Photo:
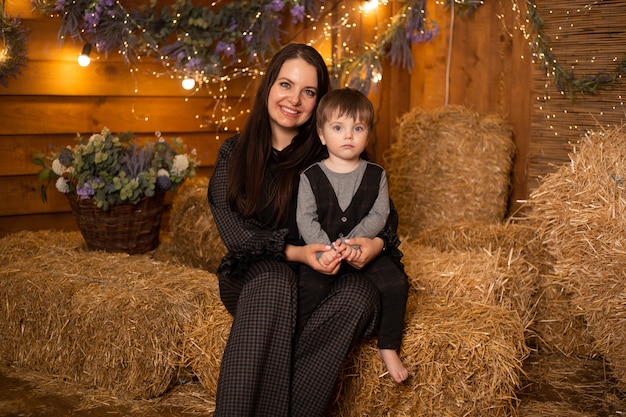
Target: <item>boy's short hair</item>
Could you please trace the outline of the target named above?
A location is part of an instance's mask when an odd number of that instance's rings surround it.
[[[347,116],[366,124],[371,132],[373,130],[374,110],[373,106],[369,99],[362,93],[358,90],[346,87],[346,88],[331,90],[323,96],[318,105],[316,116],[317,129],[321,130],[326,122],[336,113],[340,116]]]

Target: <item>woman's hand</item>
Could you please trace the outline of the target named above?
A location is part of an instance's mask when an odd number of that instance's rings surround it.
[[[357,269],[361,269],[380,254],[384,246],[384,241],[378,237],[372,238],[351,238],[344,241],[348,245],[360,247],[360,251],[353,251],[353,255],[344,258],[344,261]]]
[[[289,261],[293,261],[306,264],[316,271],[329,275],[336,275],[341,265],[341,257],[331,246],[320,243],[318,244],[310,244],[302,246],[287,245],[285,251],[286,259]],[[317,252],[327,252],[330,251],[335,252],[335,258],[326,264],[320,262],[317,257]]]

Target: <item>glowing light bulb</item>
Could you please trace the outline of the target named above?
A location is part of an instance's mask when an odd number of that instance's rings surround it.
[[[379,3],[378,0],[366,0],[363,6],[362,5],[362,10],[365,12],[369,12],[374,10],[378,7]]]
[[[382,73],[379,71],[375,69],[373,70],[372,71],[372,81],[375,83],[379,83],[382,79]]]
[[[78,58],[78,63],[81,67],[85,67],[89,65],[90,63],[90,57],[89,57],[91,50],[91,45],[90,43],[86,43],[83,48],[81,53]]]
[[[182,87],[186,90],[192,90],[195,86],[195,81],[193,78],[185,77],[182,81]]]

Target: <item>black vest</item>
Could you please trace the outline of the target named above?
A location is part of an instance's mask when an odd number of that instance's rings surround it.
[[[383,168],[369,162],[359,187],[345,211],[341,209],[335,192],[330,182],[318,164],[312,166],[304,172],[308,178],[317,203],[318,218],[323,230],[327,233],[332,242],[347,235],[369,212],[377,199]]]

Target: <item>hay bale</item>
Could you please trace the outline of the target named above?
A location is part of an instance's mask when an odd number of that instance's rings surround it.
[[[65,252],[87,251],[87,245],[79,231],[74,232],[58,233],[58,231],[48,230],[43,230],[36,233],[28,231],[15,232],[0,238],[0,265],[7,265],[13,262],[29,258],[37,259],[43,256],[45,257],[50,251]]]
[[[519,294],[532,297],[528,301],[527,310],[523,311],[524,303],[520,299],[517,303],[520,316],[527,325],[527,343],[539,349],[566,354],[583,354],[588,351],[589,339],[583,337],[584,321],[580,315],[574,316],[563,286],[554,275],[553,266],[554,260],[547,250],[546,245],[537,237],[536,226],[525,217],[516,220],[498,224],[474,223],[465,223],[436,226],[424,229],[410,240],[420,244],[434,247],[446,252],[473,251],[501,252],[515,254],[511,259],[515,260],[517,267],[511,271],[510,280],[504,285],[518,285],[515,270],[519,271],[526,290]],[[516,292],[511,289],[510,294],[516,298]]]
[[[584,312],[576,308],[573,302],[573,295],[570,282],[568,277],[556,274],[552,271],[540,275],[537,280],[536,315],[533,322],[528,329],[533,333],[534,345],[537,349],[545,353],[560,354],[567,356],[591,356],[594,339],[588,331]]]
[[[226,251],[218,232],[209,207],[207,198],[208,178],[204,177],[196,177],[185,182],[178,190],[172,204],[169,228],[171,236],[162,243],[153,256],[159,259],[165,259],[193,267],[201,268],[214,273]]]
[[[401,352],[401,356],[410,374],[410,378],[403,384],[398,384],[385,374],[384,364],[377,356],[374,342],[362,345],[352,353],[341,375],[341,401],[334,405],[333,416],[341,417],[370,415],[383,416],[494,416],[513,415],[517,405],[515,393],[519,388],[522,362],[527,350],[523,342],[523,327],[515,312],[495,306],[459,299],[449,302],[433,296],[412,296],[406,321],[406,329]]]
[[[405,255],[403,259],[410,284],[430,296],[434,296],[455,303],[459,298],[516,311],[525,327],[533,321],[537,271],[525,260],[523,248],[505,250],[496,246],[491,251],[486,247],[469,250],[453,250],[444,252],[437,248],[420,244],[412,240],[402,242],[401,249]]]
[[[518,411],[518,417],[552,417],[556,416],[563,417],[590,417],[590,414],[574,410],[571,409],[569,404],[565,404],[557,402],[548,402],[529,400],[522,403]]]
[[[511,170],[516,149],[512,136],[512,127],[497,115],[481,115],[462,106],[447,106],[433,111],[427,111],[415,108],[400,118],[395,141],[384,154],[389,180],[389,191],[398,209],[402,234],[414,234],[423,228],[437,225],[467,222],[478,222],[495,223],[503,221],[507,211]]]
[[[205,307],[204,314],[188,324],[183,342],[180,348],[180,355],[187,368],[197,377],[213,407],[216,395],[216,391],[222,355],[226,345],[232,324],[232,317],[225,309],[218,295],[219,291],[216,285],[213,289],[215,295],[208,300]]]
[[[21,258],[19,254],[10,255],[11,263],[0,268],[0,330],[1,350],[4,358],[19,366],[34,369],[108,391],[122,398],[152,398],[161,395],[194,360],[188,356],[187,334],[198,328],[198,323],[220,326],[230,322],[230,317],[219,301],[216,277],[208,272],[156,261],[148,256],[65,249],[50,242],[65,242],[65,237],[44,241],[49,235],[30,232],[2,239],[1,248],[13,247],[17,252],[21,246],[30,247],[32,242],[38,241],[40,246],[36,257]],[[223,349],[216,340],[214,356],[220,356]]]
[[[555,416],[608,416],[621,415],[626,409],[626,400],[623,394],[617,389],[615,380],[606,376],[605,365],[601,359],[594,359],[543,353],[539,355],[531,355],[524,364],[523,390],[518,394],[521,401],[518,415],[531,417],[538,416],[550,417]]]
[[[401,356],[411,376],[405,384],[397,384],[385,375],[384,363],[377,357],[375,342],[363,344],[352,352],[340,378],[340,400],[334,406],[333,416],[391,415],[396,416],[430,415],[443,416],[494,416],[511,415],[517,407],[516,392],[519,388],[522,363],[529,351],[524,338],[525,323],[518,312],[528,310],[533,289],[532,280],[525,277],[526,264],[516,255],[501,252],[453,250],[447,252],[409,240],[403,242],[401,248],[410,284]]]
[[[540,271],[546,270],[547,255],[544,245],[536,237],[535,227],[528,222],[515,222],[509,221],[500,223],[466,222],[450,224],[442,224],[422,229],[420,232],[409,238],[421,244],[437,248],[442,251],[465,251],[482,250],[493,251],[499,249],[506,253],[511,251],[518,252],[522,250],[526,253],[526,259],[530,268]]]
[[[554,275],[559,278],[575,312],[582,313],[587,324],[586,332],[596,341],[589,349],[589,353],[603,356],[608,362],[612,371],[622,384],[622,388],[626,388],[626,303],[626,239],[624,233],[626,229],[626,135],[622,128],[598,132],[590,132],[573,151],[570,164],[545,177],[539,187],[531,195],[528,203],[531,209],[529,216],[537,225],[538,233],[554,259]]]

